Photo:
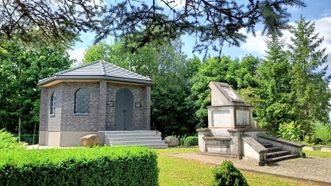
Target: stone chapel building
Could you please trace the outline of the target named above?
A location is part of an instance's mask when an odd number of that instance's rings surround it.
[[[141,144],[151,144],[163,146],[163,142],[158,131],[150,131],[150,126],[151,86],[152,82],[150,78],[138,74],[104,61],[97,61],[92,63],[68,70],[57,73],[52,76],[39,81],[39,85],[41,90],[40,126],[39,133],[39,145],[52,146],[77,146],[81,137],[88,134],[99,134],[105,144],[111,144],[113,140],[109,138],[114,134],[106,133],[108,131],[117,131],[114,135],[119,135],[126,131],[131,131],[132,139],[126,138],[123,144],[131,144],[135,143],[140,139],[139,135],[144,136],[149,135],[153,142],[145,141]],[[132,133],[132,131],[139,131],[139,134]],[[118,131],[123,131],[119,134]]]

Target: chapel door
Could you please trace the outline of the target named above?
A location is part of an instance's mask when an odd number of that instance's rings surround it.
[[[118,130],[130,130],[134,129],[132,119],[133,121],[133,96],[130,90],[124,88],[117,91],[116,95],[115,110],[115,128]]]

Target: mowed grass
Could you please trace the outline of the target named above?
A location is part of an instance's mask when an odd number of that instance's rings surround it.
[[[331,158],[331,152],[327,152],[313,151],[304,151],[304,153],[306,153],[307,158],[308,157],[316,157],[327,158]]]
[[[161,149],[157,150],[158,154],[158,165],[160,169],[159,178],[159,182],[161,186],[175,186],[198,185],[209,185],[213,178],[212,170],[214,166],[202,163],[194,160],[190,160],[179,158],[166,156],[167,153],[177,153],[194,152],[198,152],[197,146],[194,148],[175,148]],[[241,171],[244,175],[250,185],[255,186],[304,186],[319,185],[314,183],[310,183],[306,181],[302,181],[291,179],[270,175],[258,173],[253,172]]]

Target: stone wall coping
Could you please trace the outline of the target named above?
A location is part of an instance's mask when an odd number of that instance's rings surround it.
[[[288,145],[301,148],[305,146],[306,145],[296,143],[282,139],[270,136],[268,136],[264,134],[257,134],[257,138],[258,137],[269,140],[277,142]]]
[[[260,153],[267,152],[267,148],[266,148],[261,144],[258,142],[252,137],[245,135],[242,138],[245,142],[249,144],[256,152]]]
[[[232,139],[229,137],[203,137],[204,140],[214,140],[225,141],[229,141]]]
[[[199,128],[195,130],[198,132],[210,132],[210,129],[206,128]]]

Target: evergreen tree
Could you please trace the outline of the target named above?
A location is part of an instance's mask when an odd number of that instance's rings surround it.
[[[328,87],[330,75],[327,75],[327,55],[325,55],[325,48],[321,50],[321,44],[324,40],[315,31],[315,25],[313,22],[307,21],[302,16],[297,22],[296,27],[290,30],[294,37],[291,37],[292,44],[289,47],[292,69],[291,73],[292,99],[295,100],[292,112],[296,114],[296,118],[298,123],[305,135],[310,134],[312,127],[312,121],[316,120],[324,122],[329,122],[328,114],[330,110],[328,103],[330,99],[330,93]]]
[[[293,114],[291,112],[291,88],[290,83],[291,79],[290,74],[291,70],[291,66],[288,60],[288,56],[287,52],[283,50],[284,43],[278,38],[276,36],[272,36],[267,42],[267,55],[260,66],[257,71],[257,81],[258,85],[253,91],[255,98],[255,102],[253,102],[256,118],[258,122],[260,127],[267,128],[269,132],[276,135],[280,124],[285,122],[289,122],[293,118]]]

